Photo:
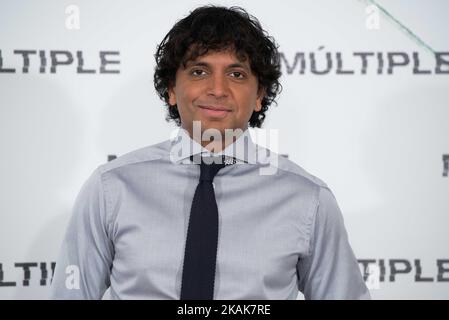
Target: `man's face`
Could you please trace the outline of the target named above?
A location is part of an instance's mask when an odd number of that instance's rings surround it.
[[[169,105],[177,104],[181,119],[181,125],[192,135],[193,121],[201,121],[201,131],[211,128],[217,129],[224,135],[224,129],[240,129],[245,130],[248,126],[248,122],[253,112],[261,110],[263,94],[258,88],[258,79],[251,71],[248,60],[240,61],[232,50],[225,51],[210,51],[206,54],[188,62],[185,69],[182,64],[177,70],[175,86],[169,89]]]

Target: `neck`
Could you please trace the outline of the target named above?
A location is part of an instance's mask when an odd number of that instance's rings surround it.
[[[211,152],[216,153],[220,152],[226,148],[229,145],[235,142],[246,129],[247,131],[247,127],[241,128],[231,130],[226,136],[224,132],[220,131],[220,136],[218,137],[206,135],[209,140],[204,140],[202,139],[204,135],[204,130],[201,131],[201,137],[196,137],[190,129],[184,128],[188,133],[191,139],[199,143],[204,148]]]

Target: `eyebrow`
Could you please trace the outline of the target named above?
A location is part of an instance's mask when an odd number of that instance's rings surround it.
[[[206,67],[211,68],[211,66],[209,63],[202,61],[188,61],[186,65],[186,69],[187,67],[198,66],[202,66]],[[241,63],[234,63],[229,65],[228,64],[227,68],[242,68],[248,71],[249,71],[249,68],[245,65]]]

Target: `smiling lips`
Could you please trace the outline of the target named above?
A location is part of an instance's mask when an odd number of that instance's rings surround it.
[[[204,115],[215,118],[224,118],[231,110],[225,107],[217,106],[199,106]]]

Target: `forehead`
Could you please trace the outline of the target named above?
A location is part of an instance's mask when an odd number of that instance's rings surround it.
[[[246,55],[237,53],[233,48],[224,48],[226,49],[214,50],[209,50],[205,53],[200,50],[194,52],[190,50],[187,54],[182,64],[185,68],[190,65],[194,65],[200,63],[219,65],[239,65],[246,68],[250,69],[250,65],[248,57]]]

